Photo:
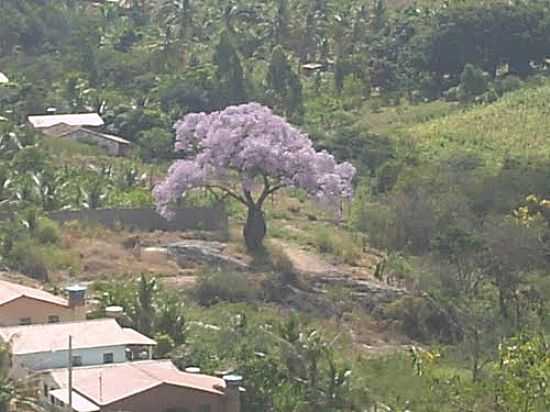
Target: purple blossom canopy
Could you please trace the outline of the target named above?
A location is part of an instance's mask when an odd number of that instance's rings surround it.
[[[244,193],[249,192],[259,183],[272,192],[281,187],[293,187],[302,189],[320,200],[344,198],[352,197],[352,180],[356,172],[355,168],[348,162],[338,164],[332,155],[324,151],[316,152],[309,137],[289,124],[281,117],[276,115],[268,108],[256,103],[250,103],[237,106],[231,106],[222,111],[210,113],[189,114],[175,124],[176,136],[175,150],[193,154],[191,159],[179,160],[172,165],[165,180],[154,188],[154,195],[159,212],[166,217],[170,215],[170,204],[188,191],[194,188],[212,186],[220,187],[238,179]]]

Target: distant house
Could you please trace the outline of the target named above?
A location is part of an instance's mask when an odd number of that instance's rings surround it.
[[[22,377],[32,372],[49,369],[69,367],[68,350],[69,336],[72,336],[72,365],[77,366],[83,366],[125,362],[129,360],[140,359],[150,359],[152,355],[152,349],[156,342],[132,329],[121,327],[115,319],[100,319],[94,320],[64,323],[9,327],[0,328],[0,338],[5,342],[9,343],[12,361],[12,374],[16,377]]]
[[[103,119],[96,113],[81,113],[79,114],[66,114],[44,115],[32,115],[27,117],[29,122],[35,129],[42,129],[61,124],[72,126],[91,127],[97,127],[105,125]]]
[[[0,326],[8,326],[63,322],[76,321],[85,319],[85,305],[84,298],[80,299],[76,295],[69,293],[69,300],[60,297],[39,289],[23,286],[18,284],[0,280]]]
[[[62,123],[40,129],[45,135],[60,138],[66,138],[85,143],[96,145],[106,150],[110,155],[117,156],[124,156],[128,154],[129,149],[131,142],[117,136],[99,132],[83,126],[74,126]]]
[[[8,83],[9,81],[8,77],[4,74],[5,73],[0,72],[0,84]]]
[[[72,394],[73,410],[77,412],[113,412],[117,411],[138,412],[240,412],[239,377],[220,378],[199,374],[181,372],[169,361],[144,361],[105,366],[74,368],[72,374],[73,389]],[[52,410],[65,411],[68,403],[68,372],[65,368],[46,372],[41,377],[41,401]]]

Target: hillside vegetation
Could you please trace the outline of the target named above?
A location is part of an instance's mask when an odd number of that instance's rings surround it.
[[[0,215],[0,266],[14,279],[29,278],[54,291],[81,281],[90,286],[94,316],[104,316],[107,305],[123,305],[128,325],[158,341],[156,357],[169,357],[181,368],[196,366],[208,373],[230,370],[243,376],[242,412],[344,412],[382,410],[388,412],[547,412],[550,408],[549,362],[550,258],[550,145],[547,141],[550,105],[550,2],[538,0],[154,0],[144,1],[2,0],[0,18],[0,70],[9,81],[0,84]],[[173,206],[224,207],[230,219],[228,229],[217,232],[142,233],[115,223],[110,229],[88,222],[58,224],[47,217],[51,211],[110,208],[155,208],[169,217]],[[127,157],[115,159],[96,146],[51,138],[29,126],[28,115],[52,113],[98,112],[106,123],[97,131],[122,137],[132,144]],[[0,410],[6,410],[15,393],[4,393],[0,382]],[[169,253],[166,245],[179,242]]]
[[[413,139],[419,151],[428,158],[441,158],[452,152],[461,151],[480,157],[486,162],[495,166],[501,166],[506,157],[539,161],[550,160],[550,145],[548,141],[548,131],[550,127],[550,84],[547,83],[538,87],[530,87],[508,94],[495,103],[478,105],[466,108],[458,113],[453,113],[438,119],[419,124],[402,131],[403,135]]]

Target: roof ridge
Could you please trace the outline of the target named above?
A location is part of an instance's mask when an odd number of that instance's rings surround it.
[[[58,327],[75,324],[90,323],[98,323],[101,321],[113,321],[120,327],[116,319],[110,318],[99,318],[97,319],[91,319],[72,321],[53,323],[47,323],[24,325],[19,325],[0,327],[0,331],[3,330],[10,329],[31,328]],[[25,296],[27,295],[22,295]]]

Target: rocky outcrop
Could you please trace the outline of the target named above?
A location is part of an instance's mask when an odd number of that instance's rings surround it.
[[[400,299],[408,293],[407,290],[390,286],[379,282],[353,278],[345,275],[337,274],[326,274],[328,275],[318,276],[312,281],[315,287],[322,290],[328,287],[343,287],[349,290],[353,300],[361,304],[364,308],[370,312],[374,312],[381,308],[384,304],[390,303]]]
[[[220,242],[195,240],[185,240],[166,246],[168,253],[174,257],[180,266],[185,267],[190,263],[199,264],[204,264],[217,267],[222,267],[237,270],[248,270],[249,268],[247,264],[239,260],[224,253],[226,245]]]

